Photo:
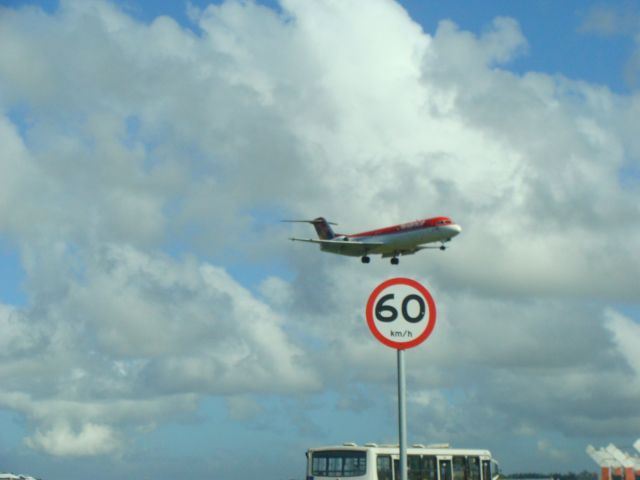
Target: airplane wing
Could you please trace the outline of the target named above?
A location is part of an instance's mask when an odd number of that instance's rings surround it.
[[[356,241],[334,240],[311,239],[291,238],[289,240],[319,244],[322,250],[344,255],[353,256],[363,256],[368,253],[372,253],[376,248],[384,245],[384,242],[362,242]]]
[[[406,255],[412,255],[416,253],[421,250],[428,249],[438,249],[442,250],[444,248],[441,246],[433,246],[419,245],[409,249],[389,250],[381,252],[383,258],[388,258],[393,257],[399,255],[405,256]]]

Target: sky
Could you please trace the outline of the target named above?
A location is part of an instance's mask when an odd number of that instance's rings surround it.
[[[306,448],[348,442],[397,443],[396,353],[373,338],[364,321],[365,301],[376,286],[390,277],[405,276],[423,282],[435,299],[439,318],[430,339],[406,353],[408,441],[490,449],[506,472],[597,470],[584,448],[612,443],[627,450],[640,435],[640,256],[640,4],[634,1],[492,1],[290,0],[257,2],[48,0],[4,0],[0,14],[0,469],[55,480],[154,478],[287,480],[304,478]],[[375,256],[369,265],[286,240],[291,236],[313,236],[310,225],[280,223],[281,219],[321,216],[338,223],[337,230],[349,233],[445,214],[464,229],[445,252],[430,250],[402,258],[398,267]]]

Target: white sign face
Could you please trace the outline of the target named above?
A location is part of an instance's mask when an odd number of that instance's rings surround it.
[[[388,280],[379,285],[371,294],[367,303],[366,312],[367,323],[371,331],[378,340],[384,344],[393,348],[400,349],[411,348],[420,344],[431,334],[435,326],[436,316],[435,304],[428,290],[419,283],[411,279],[398,277]]]

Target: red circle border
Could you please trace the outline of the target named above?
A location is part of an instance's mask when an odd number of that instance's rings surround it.
[[[368,299],[365,313],[368,326],[372,333],[379,341],[385,345],[398,350],[402,350],[415,347],[425,341],[431,334],[435,328],[436,318],[436,310],[435,303],[429,291],[421,284],[415,280],[403,277],[395,277],[384,281],[373,290]],[[400,284],[409,286],[419,291],[427,302],[429,311],[429,318],[427,327],[420,336],[408,342],[397,342],[388,339],[380,333],[375,324],[373,316],[373,308],[376,300],[381,292],[388,287],[396,284]]]

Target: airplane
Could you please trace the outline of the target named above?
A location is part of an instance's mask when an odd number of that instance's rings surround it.
[[[312,220],[283,220],[286,222],[309,223],[314,226],[319,239],[290,238],[290,240],[319,244],[322,251],[349,256],[360,256],[362,263],[370,263],[370,254],[379,254],[384,258],[389,258],[392,265],[400,264],[398,256],[413,254],[420,250],[432,248],[446,249],[444,243],[449,241],[461,232],[461,227],[447,217],[437,217],[419,220],[355,234],[335,234],[331,226],[336,224],[328,221],[321,216]],[[429,246],[425,244],[440,242],[440,246]]]

